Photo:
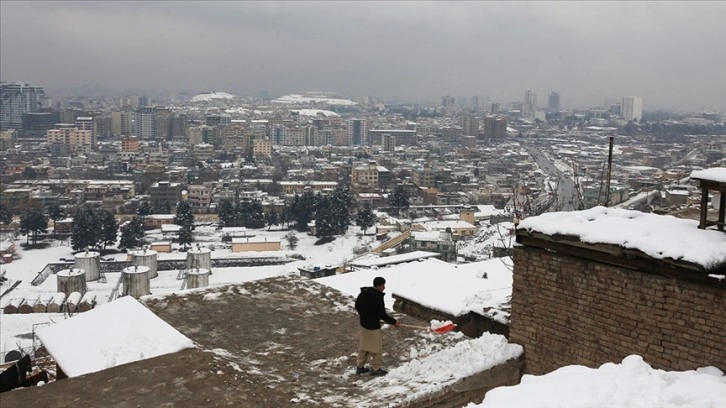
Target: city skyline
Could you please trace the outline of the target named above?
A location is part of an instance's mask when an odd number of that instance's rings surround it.
[[[726,35],[723,19],[726,3],[697,2],[589,3],[507,3],[489,2],[443,3],[233,2],[229,3],[113,2],[1,2],[0,69],[3,81],[26,81],[49,88],[95,84],[103,88],[206,91],[222,90],[241,95],[255,95],[265,91],[271,96],[314,90],[333,90],[350,97],[372,96],[397,101],[438,103],[442,95],[480,97],[480,103],[522,101],[525,89],[540,94],[540,108],[549,92],[559,92],[563,108],[599,106],[627,95],[642,95],[646,110],[662,108],[692,111],[705,109],[726,111],[725,56],[717,51]]]

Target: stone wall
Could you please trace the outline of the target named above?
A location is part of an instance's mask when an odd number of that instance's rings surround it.
[[[509,342],[520,344],[525,348],[527,374],[542,374],[562,366],[576,364],[595,367],[607,362],[619,362],[631,353],[640,355],[653,367],[666,370],[688,370],[711,365],[726,371],[726,354],[722,337],[726,331],[726,287],[722,284],[708,284],[671,276],[662,276],[524,245],[515,249],[514,274]]]

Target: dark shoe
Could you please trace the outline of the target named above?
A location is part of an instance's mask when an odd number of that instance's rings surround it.
[[[373,376],[384,376],[389,372],[387,371],[382,369],[378,369],[370,372],[370,375]]]
[[[365,374],[370,372],[370,369],[367,367],[357,367],[356,370],[356,374],[358,375]]]

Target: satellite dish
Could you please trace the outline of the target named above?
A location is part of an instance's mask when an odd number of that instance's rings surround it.
[[[4,360],[6,363],[16,361],[22,358],[22,354],[17,350],[12,350],[5,355],[5,359]]]

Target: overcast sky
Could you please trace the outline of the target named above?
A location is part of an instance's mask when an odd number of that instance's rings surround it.
[[[129,88],[162,90],[225,91],[241,95],[256,95],[265,89],[271,97],[312,90],[335,91],[352,98],[365,95],[405,101],[440,102],[442,95],[470,98],[476,94],[483,101],[507,102],[522,100],[526,89],[537,91],[539,106],[546,106],[548,93],[559,90],[564,108],[600,106],[624,95],[643,95],[646,109],[665,108],[692,110],[708,109],[726,111],[726,2],[452,2],[188,2],[154,1],[11,2],[0,1],[0,78],[5,81],[26,81],[51,88],[89,84],[110,88]]]

